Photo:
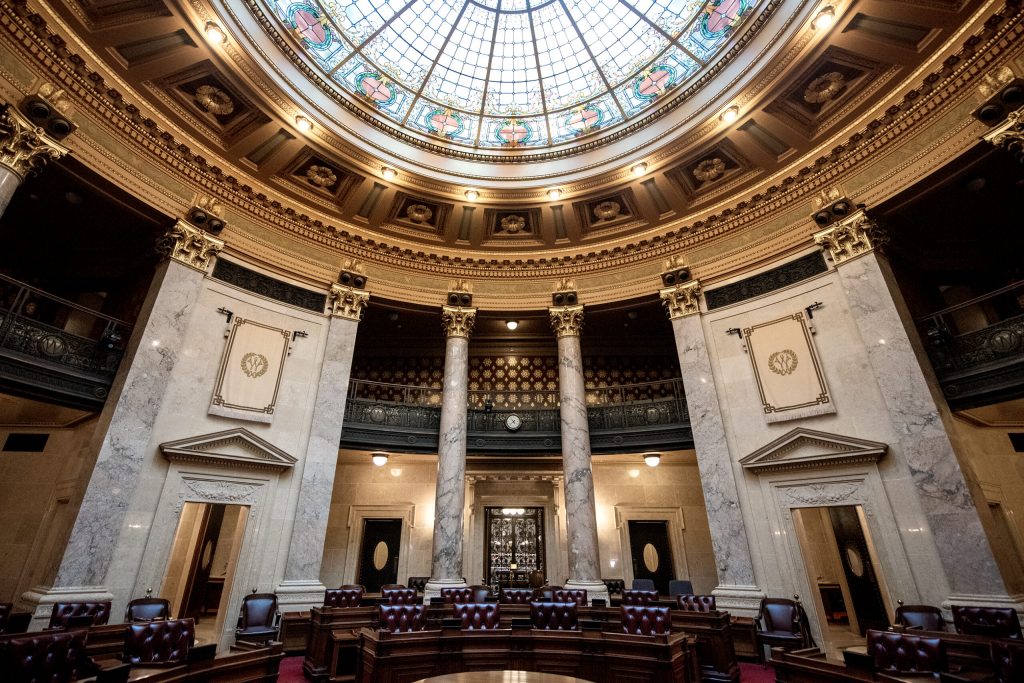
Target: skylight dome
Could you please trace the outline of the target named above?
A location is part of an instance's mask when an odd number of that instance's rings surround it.
[[[708,66],[762,0],[375,0],[266,0],[304,51],[329,80],[399,126],[458,144],[482,148],[542,147],[571,141],[637,116],[678,85],[692,80]]]

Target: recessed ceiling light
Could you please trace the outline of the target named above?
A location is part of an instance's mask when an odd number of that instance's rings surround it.
[[[373,464],[379,467],[386,465],[388,461],[388,454],[383,452],[375,452],[371,454]]]
[[[734,122],[738,118],[739,114],[739,108],[735,106],[731,106],[722,112],[720,116],[721,121],[728,124]]]
[[[224,43],[227,39],[225,32],[215,22],[208,22],[205,26],[204,32],[208,40],[214,43]]]
[[[506,326],[509,330],[513,331],[517,329],[519,325],[519,322],[515,320],[506,320]]]
[[[558,200],[561,196],[561,192],[558,188],[554,188],[547,191],[548,198],[554,201],[554,200]]]
[[[634,165],[631,169],[632,173],[637,176],[641,176],[646,173],[648,166],[647,162],[641,162]]]
[[[474,201],[478,199],[479,195],[479,191],[472,189],[468,189],[470,190],[466,190],[465,195],[466,199],[470,201]]]
[[[296,117],[295,122],[298,129],[303,132],[309,132],[313,129],[313,124],[311,120],[304,116],[300,115]]]
[[[835,12],[833,6],[827,6],[816,15],[812,21],[813,28],[821,30],[831,27],[835,19]]]
[[[397,176],[397,172],[395,169],[388,167],[383,167],[381,170],[382,177],[386,180],[394,180]]]

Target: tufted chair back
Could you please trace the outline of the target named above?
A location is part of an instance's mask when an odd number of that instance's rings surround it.
[[[915,628],[927,631],[943,631],[945,622],[940,609],[929,605],[901,605],[896,608],[895,617],[896,623],[909,628]]]
[[[138,598],[129,602],[126,611],[124,619],[124,623],[141,622],[145,622],[168,619],[170,615],[169,604],[168,600],[160,598]]]
[[[506,604],[528,604],[532,601],[534,592],[532,589],[513,589],[507,588],[501,590],[499,596],[499,603]]]
[[[382,588],[382,595],[388,605],[416,605],[419,600],[417,591],[412,588],[399,587],[395,588]]]
[[[867,653],[874,661],[874,670],[885,672],[910,673],[938,672],[946,670],[946,658],[944,645],[939,637],[929,638],[901,633],[871,630],[867,630]]]
[[[498,604],[490,603],[460,603],[453,606],[454,617],[461,619],[461,630],[495,630],[500,628],[500,609]]]
[[[1016,611],[1012,608],[978,607],[951,605],[956,631],[963,634],[986,636],[992,638],[999,638],[1022,639],[1021,627]]]
[[[5,681],[52,683],[71,681],[91,675],[84,671],[88,661],[85,651],[87,628],[68,631],[54,632],[40,632],[9,639],[0,650],[0,670]]]
[[[633,590],[623,590],[621,596],[621,605],[647,605],[658,600],[658,593],[655,591]]]
[[[195,624],[192,618],[183,619],[163,620],[131,624],[125,637],[123,661],[133,664],[174,663],[187,660],[188,651],[195,643]]]
[[[548,585],[533,590],[533,601],[550,602],[554,602],[554,595],[556,590],[560,590],[561,586],[553,586]]]
[[[701,612],[708,612],[716,610],[716,601],[714,596],[705,595],[681,594],[676,596],[677,607],[682,611]]]
[[[379,629],[396,633],[420,631],[425,630],[426,622],[426,607],[422,605],[408,604],[388,604],[379,606]]]
[[[1015,683],[1024,679],[1024,643],[1013,640],[993,640],[990,645],[992,662],[996,677],[997,683]]]
[[[669,633],[671,629],[670,607],[642,605],[621,605],[620,610],[620,618],[623,633],[634,635],[660,635]]]
[[[574,602],[580,606],[587,606],[587,589],[574,589],[562,588],[553,590],[553,602],[565,602],[563,603]]]
[[[108,623],[111,609],[111,601],[103,602],[59,602],[54,604],[52,610],[48,628],[66,628],[68,619],[72,617],[92,616],[92,625],[103,625]]]
[[[335,608],[340,608],[359,607],[361,603],[363,595],[363,586],[346,586],[338,589],[329,589],[325,591],[324,607]]]
[[[625,589],[625,582],[621,579],[603,579],[604,582],[610,595],[617,595],[622,594]]]
[[[442,588],[440,592],[443,601],[447,604],[484,603],[491,592],[487,586],[470,586],[466,587]]]
[[[430,577],[409,577],[407,582],[407,586],[416,590],[421,593],[425,592],[425,587]]]
[[[579,630],[577,604],[576,602],[531,602],[531,617],[534,629],[543,630]]]

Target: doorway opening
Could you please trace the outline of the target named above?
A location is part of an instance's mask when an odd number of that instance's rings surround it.
[[[487,585],[502,587],[526,587],[530,585],[532,574],[542,578],[546,575],[543,537],[544,511],[543,507],[516,508],[512,507],[485,507],[485,533],[484,580]]]
[[[884,581],[861,505],[793,509],[793,517],[805,566],[812,589],[812,597],[827,649],[832,650],[862,643],[867,629],[886,630],[890,625],[890,613]]]
[[[368,593],[379,593],[383,585],[397,584],[403,519],[374,519],[368,518],[363,520],[363,531],[360,544],[359,563],[357,571],[358,581]]]
[[[218,642],[225,620],[235,571],[249,511],[248,506],[227,504],[186,502],[183,507],[174,539],[161,593],[171,604],[171,613],[177,618],[195,618],[197,639],[203,642]]]
[[[630,543],[630,549],[634,580],[639,579],[653,580],[655,588],[660,595],[669,595],[669,582],[675,578],[674,564],[669,535],[668,520],[630,520],[628,524]]]

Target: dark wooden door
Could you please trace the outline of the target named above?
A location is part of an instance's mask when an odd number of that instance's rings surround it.
[[[868,629],[884,630],[891,626],[871,560],[865,535],[855,506],[842,506],[829,508],[829,514],[853,605],[851,606],[857,618],[861,635]]]
[[[195,618],[198,623],[204,611],[205,600],[213,562],[225,513],[225,504],[204,504],[202,525],[198,543],[192,558],[186,591],[185,611],[180,616]]]
[[[359,558],[358,582],[365,587],[366,592],[379,592],[383,585],[398,583],[398,569],[402,524],[402,519],[365,519]]]
[[[636,579],[652,579],[660,595],[668,595],[668,582],[675,578],[673,557],[669,540],[668,525],[667,521],[650,521],[632,520],[628,522],[633,575]]]

